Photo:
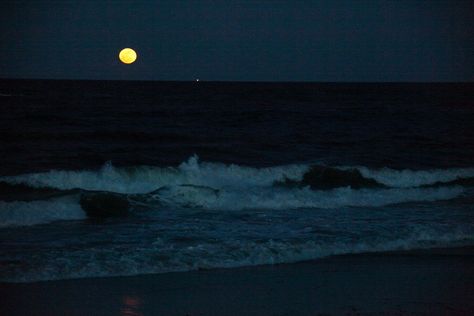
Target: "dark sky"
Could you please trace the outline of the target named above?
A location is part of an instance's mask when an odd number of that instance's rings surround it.
[[[159,80],[191,80],[282,81],[474,81],[474,1],[357,1],[300,1],[296,0],[280,1],[212,1],[200,0],[178,1],[3,1],[0,6],[0,78],[128,79]],[[137,50],[139,58],[133,65],[122,65],[116,57],[122,47],[131,47]]]

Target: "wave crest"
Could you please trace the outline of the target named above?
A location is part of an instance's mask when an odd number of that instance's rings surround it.
[[[236,187],[259,186],[270,186],[276,181],[281,181],[287,178],[298,180],[302,178],[303,174],[308,170],[309,166],[305,165],[292,165],[264,168],[255,168],[230,164],[199,162],[197,155],[192,157],[177,167],[164,167],[142,166],[122,168],[116,168],[110,162],[105,164],[99,171],[75,171],[53,170],[46,172],[4,177],[0,177],[0,181],[15,184],[24,184],[38,188],[47,187],[63,190],[80,189],[87,190],[134,194],[139,193],[148,193],[164,186],[181,185],[193,185],[215,187],[219,188],[232,186]]]
[[[474,168],[460,168],[444,169],[422,170],[410,170],[406,169],[402,170],[397,170],[389,168],[384,168],[376,170],[370,169],[366,167],[357,167],[363,177],[374,180],[381,184],[392,187],[406,188],[432,185],[453,182],[457,180],[464,179],[474,178]]]
[[[9,190],[17,193],[26,188],[47,188],[57,190],[63,195],[81,192],[94,191],[124,195],[136,204],[158,206],[165,204],[186,207],[219,210],[322,208],[353,207],[372,207],[409,202],[432,201],[452,199],[466,192],[466,186],[474,185],[474,168],[434,170],[397,170],[386,168],[377,170],[364,167],[329,167],[306,164],[297,164],[263,168],[258,168],[220,163],[200,162],[196,155],[176,167],[162,167],[144,166],[117,168],[108,162],[98,171],[85,170],[75,171],[53,170],[46,172],[4,177],[0,177],[0,181],[18,186]],[[86,201],[90,209],[108,209],[109,199],[93,199],[91,203]],[[45,196],[57,193],[48,191],[33,196]],[[0,209],[12,209],[7,204],[3,203]],[[470,180],[460,183],[464,179]],[[97,207],[97,200],[101,205]]]
[[[349,186],[355,188],[374,187],[409,188],[447,183],[462,179],[474,178],[474,168],[463,168],[420,170],[397,170],[388,168],[372,169],[363,166],[355,167],[342,166],[338,167],[327,167],[308,164],[296,164],[262,168],[258,168],[220,163],[200,162],[198,156],[193,156],[177,167],[164,167],[142,166],[119,168],[115,167],[109,162],[97,171],[87,170],[70,171],[60,170],[53,170],[46,172],[0,177],[0,181],[12,184],[22,184],[38,188],[48,187],[63,190],[78,189],[132,194],[139,193],[148,193],[165,186],[186,185],[206,186],[216,188],[238,187],[242,188],[255,187],[267,187],[272,186],[276,183],[288,183],[308,185],[317,189],[324,189]]]

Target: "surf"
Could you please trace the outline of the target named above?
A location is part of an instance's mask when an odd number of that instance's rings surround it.
[[[220,211],[326,209],[353,207],[374,208],[394,204],[420,202],[428,203],[458,198],[468,194],[474,184],[474,169],[398,170],[387,168],[379,169],[357,166],[327,166],[312,164],[295,164],[261,168],[211,162],[201,162],[197,156],[193,156],[176,167],[139,166],[131,167],[116,167],[108,163],[98,170],[52,170],[45,172],[0,177],[0,219],[2,227],[41,224],[62,220],[78,220],[86,218],[103,218],[134,215],[139,210],[155,211],[164,208],[197,209]]]
[[[260,187],[271,187],[277,185],[286,185],[308,186],[314,189],[322,190],[340,187],[350,187],[354,189],[379,187],[394,188],[413,188],[432,185],[449,184],[456,181],[474,178],[474,168],[463,168],[420,170],[396,170],[388,167],[380,169],[373,169],[362,166],[329,166],[310,164],[294,164],[263,168],[258,168],[233,164],[226,164],[215,162],[201,162],[197,156],[193,156],[176,167],[139,166],[129,167],[115,167],[110,161],[98,170],[51,170],[47,172],[23,174],[14,176],[0,176],[0,182],[25,185],[36,188],[49,188],[61,190],[81,189],[95,191],[104,191],[127,194],[139,194],[148,193],[166,186],[191,185],[212,187],[217,189],[231,187],[237,188]]]

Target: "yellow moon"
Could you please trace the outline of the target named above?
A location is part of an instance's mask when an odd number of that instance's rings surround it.
[[[132,49],[130,48],[125,48],[120,51],[119,56],[120,61],[126,64],[130,64],[136,61],[137,57],[137,53]]]

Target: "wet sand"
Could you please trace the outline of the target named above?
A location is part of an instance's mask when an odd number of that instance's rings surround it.
[[[337,256],[309,262],[277,265],[136,276],[53,281],[30,283],[0,283],[0,315],[192,315],[474,315],[474,247],[463,248]]]

